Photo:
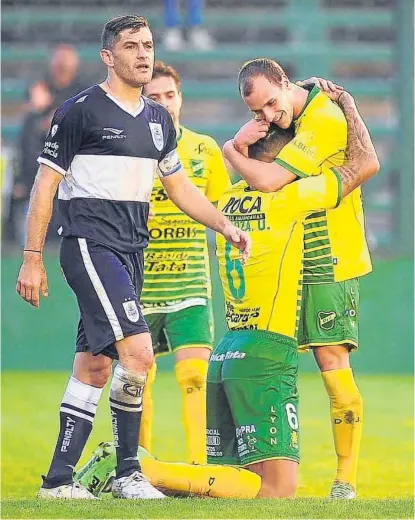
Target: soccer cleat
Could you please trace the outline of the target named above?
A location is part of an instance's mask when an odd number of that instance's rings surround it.
[[[159,499],[166,498],[166,496],[154,487],[151,484],[145,476],[138,471],[136,471],[127,477],[122,477],[114,480],[112,486],[112,491],[114,498],[129,499]]]
[[[329,498],[332,499],[352,499],[356,498],[356,492],[352,485],[347,482],[343,482],[335,480],[332,487]]]
[[[84,487],[75,481],[74,483],[70,484],[63,485],[48,489],[43,487],[41,487],[37,495],[37,498],[42,499],[87,499],[93,500],[98,499]]]
[[[83,486],[94,495],[98,497],[101,492],[109,492],[111,489],[110,482],[115,475],[116,461],[116,454],[114,444],[113,442],[101,442],[94,452],[90,460],[78,471],[74,474],[74,480]]]

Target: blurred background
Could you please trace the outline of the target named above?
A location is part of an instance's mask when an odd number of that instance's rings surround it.
[[[382,170],[364,189],[367,232],[376,272],[362,280],[361,348],[353,357],[358,372],[409,373],[413,371],[413,51],[413,1],[408,0],[206,0],[204,5],[194,0],[182,3],[171,0],[125,0],[121,3],[110,0],[2,0],[2,135],[1,162],[2,214],[2,369],[41,370],[69,369],[73,353],[77,312],[74,298],[62,279],[57,261],[58,241],[53,220],[49,234],[46,258],[49,278],[50,296],[37,312],[17,298],[15,288],[25,231],[24,225],[30,191],[37,168],[36,161],[54,110],[65,100],[88,86],[104,79],[105,69],[99,58],[99,39],[103,24],[112,17],[130,13],[142,14],[149,19],[156,40],[156,57],[175,66],[181,75],[184,100],[182,123],[191,129],[214,136],[221,144],[251,117],[239,95],[236,83],[237,70],[245,60],[263,56],[276,58],[294,81],[315,75],[332,79],[352,92],[371,131],[381,160]],[[213,258],[212,268],[217,338],[224,332],[223,306]],[[313,370],[311,355],[304,355],[302,361],[303,370]],[[170,365],[167,358],[162,362],[167,369]]]

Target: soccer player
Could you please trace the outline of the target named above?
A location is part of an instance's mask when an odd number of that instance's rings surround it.
[[[302,215],[327,205],[333,206],[360,184],[377,172],[379,165],[370,137],[350,95],[344,92],[339,100],[348,120],[349,162],[335,170],[324,166],[320,177],[305,179],[284,188],[281,192],[265,194],[250,188],[244,180],[232,187],[220,201],[220,207],[242,228],[249,227],[255,238],[252,258],[244,267],[219,236],[218,245],[221,278],[225,293],[229,332],[212,354],[208,375],[208,421],[207,440],[210,466],[200,466],[159,461],[139,449],[144,473],[155,486],[175,491],[225,498],[279,497],[290,496],[295,493],[299,441],[296,382],[297,370],[297,342],[295,337],[301,300],[303,222]],[[104,488],[115,466],[113,447],[108,443],[101,443],[90,460],[77,474],[77,478],[96,495]],[[292,129],[282,130],[274,125],[267,136],[249,147],[249,155],[263,161],[271,162],[277,154],[293,137]],[[245,465],[250,471],[220,465],[217,463]]]
[[[151,198],[153,216],[149,221],[150,242],[144,257],[144,282],[141,300],[142,310],[150,330],[156,356],[173,350],[175,358],[175,373],[182,395],[183,422],[186,436],[188,462],[206,464],[206,377],[208,361],[213,343],[213,319],[212,312],[209,261],[205,228],[178,209],[169,198],[160,180],[156,179]],[[229,176],[222,157],[221,149],[211,137],[194,132],[180,125],[180,114],[182,103],[179,75],[175,69],[161,62],[155,62],[152,80],[143,88],[144,95],[164,106],[172,117],[178,141],[177,154],[189,178],[212,203],[216,203],[229,185]],[[144,404],[139,444],[151,452],[152,409],[151,388],[156,369],[155,362],[146,383],[143,399]]]
[[[146,20],[140,16],[128,15],[111,20],[103,27],[101,57],[108,70],[107,79],[65,102],[55,113],[43,152],[39,158],[40,167],[31,196],[24,258],[17,282],[17,292],[34,307],[39,307],[39,292],[47,296],[47,282],[42,253],[54,195],[58,186],[62,224],[60,232],[63,237],[60,256],[61,266],[66,279],[77,298],[80,314],[73,371],[61,402],[59,435],[49,471],[38,494],[38,498],[94,498],[86,489],[73,482],[73,470],[88,439],[102,390],[111,374],[113,357],[120,359],[113,373],[110,390],[110,405],[117,460],[117,471],[112,494],[118,498],[164,498],[142,475],[137,455],[143,389],[148,371],[153,362],[153,351],[149,331],[141,312],[139,300],[143,279],[143,252],[148,240],[147,220],[154,173],[158,173],[171,200],[188,215],[221,233],[236,246],[244,250],[243,259],[249,254],[250,238],[227,220],[190,181],[177,156],[175,130],[171,117],[164,107],[141,96],[142,86],[151,80],[154,58],[154,48],[152,34]]]
[[[330,399],[332,427],[338,461],[337,474],[330,493],[330,498],[354,498],[356,494],[356,474],[363,419],[363,403],[350,366],[349,353],[358,348],[359,277],[369,273],[372,268],[365,236],[363,211],[360,188],[343,200],[338,209],[331,211],[321,211],[307,217],[304,238],[304,280],[303,303],[298,336],[300,348],[312,348]],[[265,192],[275,191],[296,179],[319,174],[322,166],[338,166],[344,163],[347,138],[346,122],[342,112],[329,98],[316,87],[308,90],[290,82],[282,68],[271,59],[257,59],[246,63],[239,72],[239,86],[242,97],[257,118],[248,122],[224,148],[224,156],[249,184]],[[296,136],[270,164],[247,158],[247,146],[265,135],[271,121],[283,129],[294,123]]]

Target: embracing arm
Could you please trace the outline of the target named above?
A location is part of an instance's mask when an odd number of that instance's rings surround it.
[[[369,133],[360,115],[353,98],[348,92],[342,92],[339,97],[337,102],[343,111],[347,122],[347,140],[346,161],[344,165],[335,168],[342,180],[343,192],[343,196],[346,196],[359,186],[367,181],[379,171],[380,167],[379,161]]]
[[[287,184],[294,181],[297,177],[291,172],[280,165],[275,163],[268,163],[248,158],[237,150],[234,145],[234,141],[231,140],[226,142],[223,148],[223,153],[225,158],[232,166],[245,180],[249,185],[262,192],[272,192],[280,190]]]

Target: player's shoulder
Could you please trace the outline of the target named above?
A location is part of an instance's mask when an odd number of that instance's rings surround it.
[[[62,105],[59,106],[55,112],[55,120],[62,120],[65,116],[79,114],[83,112],[91,107],[91,101],[99,95],[97,89],[102,90],[97,84],[93,86],[89,87],[81,92],[65,101]]]
[[[171,116],[168,111],[164,106],[152,99],[142,96],[144,102],[149,116],[159,121],[162,120],[162,121],[171,122]]]
[[[208,155],[216,153],[220,148],[218,144],[214,138],[208,135],[197,132],[181,125],[181,131],[182,133],[181,138],[184,142],[196,146],[194,147],[199,149],[199,153],[204,153]]]
[[[316,118],[323,124],[330,123],[346,124],[346,122],[344,114],[338,105],[333,102],[324,92],[320,91],[316,97],[316,102],[314,105],[312,115]]]

